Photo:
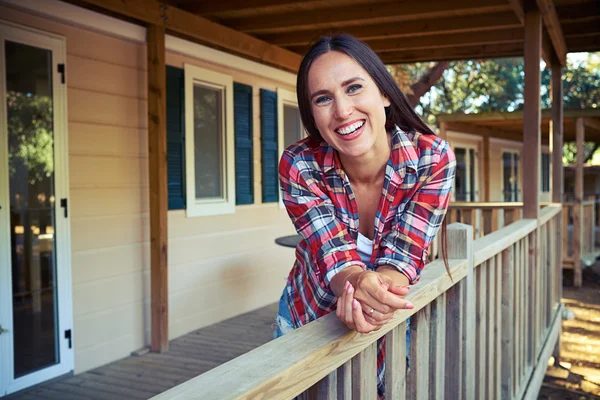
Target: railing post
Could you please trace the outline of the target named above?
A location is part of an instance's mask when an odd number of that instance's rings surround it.
[[[447,398],[474,399],[475,353],[475,302],[473,252],[473,228],[468,225],[456,223],[450,225],[447,230],[448,236],[448,257],[454,259],[468,259],[468,275],[447,291],[446,329],[446,346],[447,350],[445,367],[446,371],[445,393]]]

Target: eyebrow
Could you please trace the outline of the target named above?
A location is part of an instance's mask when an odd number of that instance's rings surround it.
[[[342,82],[341,86],[343,87],[348,85],[354,82],[355,81],[363,81],[365,80],[359,77],[352,77]],[[328,94],[329,92],[330,91],[324,89],[313,93],[310,98],[312,100],[313,98],[322,94]]]

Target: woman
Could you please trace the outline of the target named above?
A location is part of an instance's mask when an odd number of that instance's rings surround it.
[[[455,158],[448,144],[433,133],[414,111],[375,53],[366,45],[348,34],[322,38],[313,45],[301,63],[297,83],[298,103],[303,124],[310,136],[284,150],[279,169],[283,201],[290,217],[302,239],[296,250],[296,259],[280,301],[276,336],[280,336],[335,310],[338,317],[350,328],[363,334],[379,329],[390,320],[397,309],[410,309],[414,306],[403,298],[418,279],[427,257],[427,249],[442,223],[447,207],[454,178]],[[383,340],[379,342],[378,365],[378,392],[383,394]]]

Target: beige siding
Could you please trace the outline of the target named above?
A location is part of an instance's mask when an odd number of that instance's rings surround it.
[[[276,91],[279,86],[291,91],[295,89],[252,74],[229,69],[179,54],[167,52],[167,64],[181,68],[187,63],[233,76],[233,81],[253,86],[254,182],[254,193],[255,205],[238,206],[232,215],[187,218],[184,211],[169,211],[169,287],[170,299],[169,312],[170,338],[174,338],[190,331],[265,305],[278,300],[294,258],[294,250],[274,245],[274,238],[295,233],[286,212],[275,203],[261,204],[262,193],[261,186],[260,88]]]
[[[150,316],[148,166],[145,46],[0,6],[0,15],[6,20],[65,36],[67,45],[67,62],[71,235],[75,361],[75,373],[81,372],[125,356],[149,343]],[[275,90],[279,87],[294,89],[261,77],[213,65],[177,54],[168,53],[166,61],[171,65],[182,67],[185,62],[232,75],[234,80],[254,87],[254,151],[255,205],[238,206],[234,215],[187,218],[184,211],[169,211],[169,311],[170,337],[174,338],[193,330],[277,301],[294,259],[294,250],[273,244],[276,237],[295,233],[286,212],[276,204],[261,204],[260,109],[259,88]]]
[[[143,271],[148,269],[147,167],[145,83],[145,46],[24,13],[0,6],[2,18],[17,23],[64,36],[67,44],[67,64],[70,190],[71,218],[75,373],[80,372],[128,355],[131,351],[145,346],[144,328],[149,322],[145,316],[144,304],[148,296],[148,282]]]

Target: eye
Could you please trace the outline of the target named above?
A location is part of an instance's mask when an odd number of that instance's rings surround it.
[[[320,105],[318,104],[323,104],[330,100],[330,97],[328,96],[320,96],[316,98],[315,103],[315,104]]]
[[[361,89],[362,87],[362,85],[358,84],[353,84],[349,86],[347,90],[348,93],[354,93]]]

